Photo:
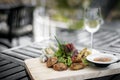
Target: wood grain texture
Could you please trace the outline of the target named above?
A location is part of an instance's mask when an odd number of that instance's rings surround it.
[[[51,68],[47,68],[45,63],[41,63],[39,59],[40,58],[31,58],[33,59],[29,59],[25,60],[26,68],[29,74],[33,80],[81,80],[93,78],[101,77],[109,75],[116,74],[120,73],[120,63],[116,63],[112,64],[109,66],[105,68],[89,67],[91,66],[89,66],[85,68],[80,70],[74,71],[69,70],[69,69],[65,71],[56,71]]]

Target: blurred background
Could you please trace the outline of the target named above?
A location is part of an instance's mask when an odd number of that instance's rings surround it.
[[[72,31],[83,30],[84,26],[84,8],[93,7],[100,7],[101,9],[102,15],[104,22],[103,26],[104,25],[105,25],[108,27],[106,28],[113,27],[120,30],[119,28],[120,26],[119,21],[120,23],[120,0],[0,0],[0,51],[13,47],[19,46],[21,45],[25,45],[29,44],[33,42],[40,42],[40,41],[53,38],[54,36],[58,34],[57,31],[59,29],[70,31],[72,34]],[[108,26],[106,25],[111,25],[113,26]]]

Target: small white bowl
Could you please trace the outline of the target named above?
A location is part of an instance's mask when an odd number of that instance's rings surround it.
[[[94,64],[99,67],[106,67],[115,62],[118,61],[118,58],[115,56],[111,54],[103,53],[94,53],[93,51],[93,54],[88,55],[86,59],[90,62]],[[93,59],[98,58],[102,58],[102,57],[106,58],[110,58],[112,60],[104,62],[100,61],[96,61]]]

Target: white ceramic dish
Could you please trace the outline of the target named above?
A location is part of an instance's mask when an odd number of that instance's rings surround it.
[[[99,67],[106,67],[115,62],[118,61],[118,58],[115,56],[111,54],[105,53],[100,53],[99,51],[97,52],[94,50],[92,54],[88,56],[87,55],[87,60],[92,63]],[[106,62],[96,61],[93,59],[98,58],[102,58],[100,57],[108,58],[112,60]]]

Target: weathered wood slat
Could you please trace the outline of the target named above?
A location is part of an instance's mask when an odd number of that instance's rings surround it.
[[[101,37],[98,38],[94,37],[95,38],[94,41],[95,42],[103,41],[104,40],[111,38],[112,36],[116,36],[116,33],[109,33],[108,35]],[[95,41],[95,39],[96,39],[96,40]]]
[[[24,50],[25,50],[36,53],[40,55],[42,54],[42,51],[40,50],[35,49],[28,47],[23,47],[25,48],[20,48]]]
[[[102,44],[101,50],[103,46],[104,49],[106,46],[106,48],[109,47],[113,47],[118,48],[117,47],[116,45],[119,45],[120,39],[117,39],[109,43],[107,43],[103,45]],[[115,47],[115,46],[116,46],[116,47]]]
[[[83,43],[88,43],[90,41],[89,38],[83,38],[78,40],[80,41],[78,42]]]
[[[10,61],[5,59],[2,57],[0,57],[0,60],[3,60],[1,61],[0,62],[0,80],[19,80],[17,79],[21,80],[20,79],[26,80],[30,80],[30,79],[26,72],[25,68],[21,66],[18,64],[11,62]],[[16,68],[16,69],[15,70],[15,68]]]
[[[112,47],[119,48],[120,50],[120,44],[115,44],[117,45],[113,45],[109,46]]]
[[[6,71],[0,73],[0,79],[4,78],[11,75],[15,74],[22,71],[23,70],[25,69],[21,66],[19,66],[14,68],[13,68]]]
[[[97,48],[94,49],[101,51],[99,52],[104,53],[112,54],[118,57],[120,57],[120,54],[117,52],[115,52],[108,50]]]
[[[4,54],[17,58],[22,60],[31,58],[31,57],[24,55],[14,52],[10,51],[6,51],[8,52],[3,52]]]
[[[107,31],[102,32],[104,31],[100,32],[99,32],[94,35],[97,39],[98,38],[105,36],[105,35],[111,33]]]
[[[6,77],[0,80],[15,80],[19,79],[20,80],[20,78],[26,77],[26,80],[28,80],[26,76],[26,72],[25,71],[21,71],[21,72],[16,73],[10,76]]]
[[[112,48],[108,47],[101,47],[103,48],[99,47],[95,47],[96,49],[100,49],[101,51],[101,49],[106,51],[110,51],[114,53],[115,52],[116,53],[120,53],[120,50],[116,50]]]
[[[18,80],[32,80],[28,78],[29,77],[25,77],[21,79]]]
[[[34,44],[41,47],[42,48],[46,47],[47,43],[48,45],[47,41],[43,41],[39,43]]]
[[[117,46],[115,45],[120,45],[120,38],[111,43],[111,45]]]
[[[1,58],[1,57],[0,55],[0,61],[1,61],[5,60]],[[0,54],[1,54],[1,53],[0,52]]]
[[[27,47],[34,48],[40,50],[41,50],[43,49],[39,46],[35,45],[30,45]]]
[[[119,37],[117,34],[116,36],[114,36],[110,38],[100,42],[95,43],[95,45],[100,46],[101,45],[108,44],[113,41],[120,38]]]
[[[79,38],[84,39],[82,38],[87,37],[91,34],[84,32],[81,33],[77,35],[78,37]]]
[[[9,55],[1,54],[1,57],[12,62],[15,62],[16,63],[24,66],[24,64],[23,60],[10,56]]]
[[[103,32],[103,33],[101,33],[99,32],[99,33],[95,34],[95,36],[94,36],[94,43],[99,43],[99,44],[102,44],[104,40],[107,40],[110,41],[110,40],[107,39],[112,37],[111,36],[116,36],[116,33],[115,32],[114,33],[110,33],[108,30],[107,32]],[[78,41],[75,42],[81,43],[81,44],[84,43],[85,45],[89,45],[90,44],[90,35],[87,35],[87,36],[83,36],[84,38],[81,38],[81,36],[78,36],[78,39],[79,39]],[[109,35],[106,35],[106,34],[109,34]],[[117,35],[118,36],[118,35]],[[79,42],[78,41],[79,41]]]
[[[0,60],[0,66],[1,66],[11,63],[11,62],[6,60],[2,60],[1,62]]]
[[[8,70],[12,68],[14,68],[20,65],[14,63],[10,63],[10,64],[5,65],[1,67],[0,68],[0,72],[2,72]]]
[[[32,52],[21,49],[16,49],[11,51],[21,54],[26,55],[30,57],[34,57],[32,58],[36,57],[40,56],[40,55]]]
[[[119,48],[111,47],[109,47],[104,50],[110,50],[111,51],[120,53],[120,52]]]

